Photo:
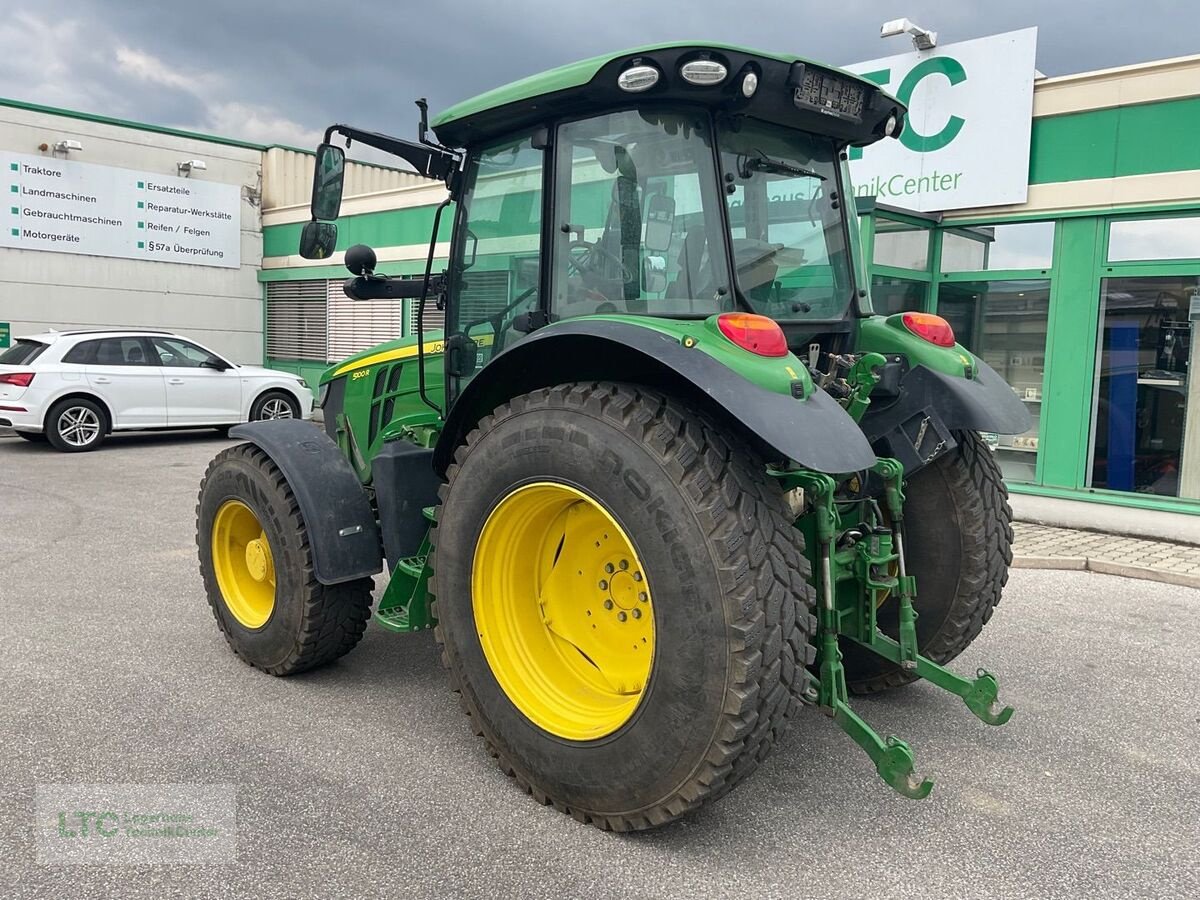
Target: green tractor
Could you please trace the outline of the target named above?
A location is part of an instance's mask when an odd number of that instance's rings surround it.
[[[634,830],[662,825],[724,794],[759,766],[806,704],[826,712],[868,755],[885,783],[909,798],[929,794],[904,741],[879,736],[850,706],[850,696],[926,680],[959,696],[981,721],[998,726],[1012,715],[987,671],[966,679],[943,667],[976,639],[1000,598],[1011,557],[1011,514],[999,470],[978,432],[1019,433],[1029,426],[1023,403],[993,370],[958,344],[944,319],[920,312],[873,315],[846,164],[849,150],[900,134],[906,108],[870,81],[811,61],[715,44],[662,44],[579,62],[510,84],[454,106],[428,124],[423,100],[418,142],[335,124],[317,150],[311,220],[301,233],[302,256],[328,260],[335,252],[345,157],[334,136],[388,151],[448,188],[434,220],[424,278],[391,277],[378,271],[375,251],[359,244],[344,251],[352,299],[409,298],[418,306],[418,333],[371,349],[330,368],[320,380],[324,432],[304,421],[255,423],[232,429],[245,442],[222,451],[210,464],[199,494],[197,548],[214,617],[234,651],[252,666],[281,677],[332,661],[354,648],[370,620],[395,633],[433,629],[453,689],[492,756],[532,797],[603,829]],[[453,225],[446,271],[432,271],[441,218],[452,203]],[[386,566],[391,578],[372,616],[373,577]],[[444,332],[423,329],[435,308],[444,314]]]

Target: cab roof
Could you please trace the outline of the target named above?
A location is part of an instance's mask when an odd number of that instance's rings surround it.
[[[431,124],[440,141],[447,146],[468,146],[544,120],[567,114],[584,114],[605,108],[659,101],[691,102],[711,106],[754,107],[757,116],[768,107],[787,107],[793,121],[780,123],[826,131],[860,145],[884,137],[882,131],[874,135],[874,117],[866,113],[882,111],[884,118],[894,112],[901,124],[906,107],[872,82],[850,72],[794,55],[769,53],[733,45],[709,42],[667,42],[594,57],[529,76],[460,102],[436,115]],[[790,98],[798,77],[806,70],[817,70],[862,86],[866,94],[863,120],[856,129],[849,122],[792,106]],[[713,58],[725,64],[729,74],[721,85],[701,87],[686,83],[678,73],[679,66],[691,59]],[[646,92],[631,94],[616,88],[616,75],[634,65],[652,65],[660,70],[660,82]],[[740,96],[740,76],[747,70],[755,70],[760,85],[751,99]],[[782,109],[776,109],[776,114],[762,117],[778,119]]]

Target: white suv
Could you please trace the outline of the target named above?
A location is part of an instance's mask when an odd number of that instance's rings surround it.
[[[73,452],[95,449],[111,431],[173,428],[224,427],[251,420],[310,417],[313,405],[313,395],[299,376],[260,367],[233,364],[195,342],[165,331],[57,331],[22,337],[0,355],[0,426],[12,427],[20,437],[33,441],[46,439],[58,450]]]

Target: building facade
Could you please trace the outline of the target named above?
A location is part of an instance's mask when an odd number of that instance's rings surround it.
[[[1200,318],[1200,55],[1034,82],[1027,200],[1017,205],[918,213],[897,208],[892,197],[858,195],[859,220],[871,271],[873,304],[879,313],[921,308],[949,319],[960,341],[996,369],[1028,407],[1035,425],[1023,436],[988,435],[1012,491],[1200,514],[1200,380],[1190,362],[1195,322]],[[237,142],[15,103],[0,103],[0,151],[62,159],[53,145],[68,138],[84,145],[64,157],[179,179],[179,162],[202,158],[208,169],[185,177],[236,186],[239,224],[238,267],[14,249],[0,244],[0,317],[15,334],[49,327],[138,325],[177,329],[236,358],[316,377],[328,364],[373,344],[415,331],[415,305],[410,301],[351,302],[342,292],[342,252],[318,264],[297,256],[299,232],[307,219],[312,157],[303,151]],[[352,165],[339,225],[339,251],[356,243],[370,244],[388,274],[415,275],[423,271],[436,207],[446,196],[441,185],[385,167]],[[451,217],[446,215],[434,248],[436,267],[446,265]],[[426,328],[440,328],[437,311],[427,311]],[[512,285],[487,283],[479,289],[508,290]]]

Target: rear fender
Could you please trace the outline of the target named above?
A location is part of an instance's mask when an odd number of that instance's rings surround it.
[[[311,423],[294,419],[262,421],[238,425],[230,430],[231,435],[255,445],[265,452],[280,469],[297,500],[308,534],[315,576],[323,584],[334,584],[371,576],[382,569],[382,555],[379,530],[368,496],[349,462],[331,439]]]
[[[658,331],[622,322],[580,319],[562,322],[538,331],[496,356],[469,382],[451,408],[434,453],[433,464],[437,474],[445,474],[456,449],[482,417],[511,398],[533,390],[568,382],[607,380],[643,385],[671,394],[733,426],[750,438],[770,458],[791,460],[807,468],[826,473],[848,473],[872,467],[877,459],[855,421],[826,393],[818,389],[802,400],[762,388],[699,349],[686,347],[680,341]]]

